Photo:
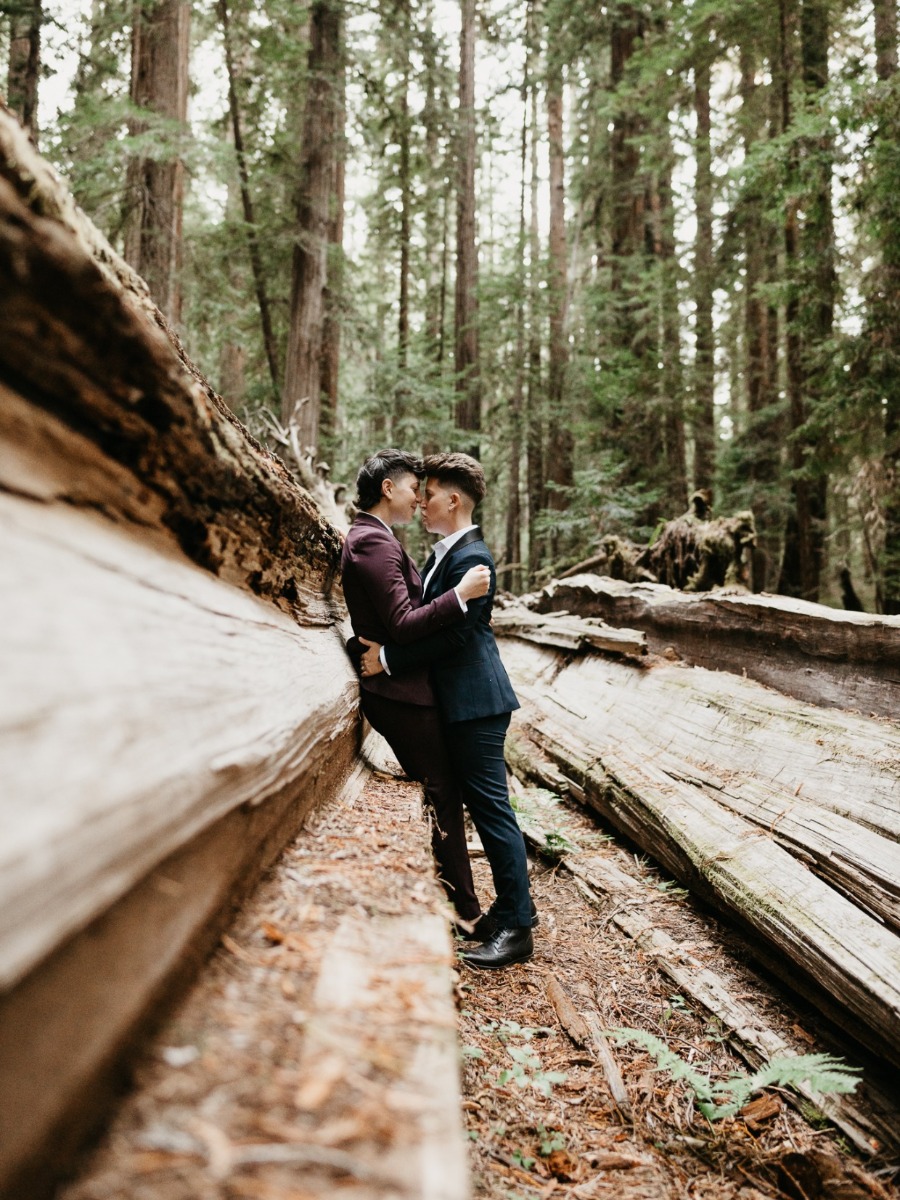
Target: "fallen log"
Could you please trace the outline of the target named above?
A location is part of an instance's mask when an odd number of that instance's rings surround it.
[[[126,1051],[197,962],[234,904],[301,824],[312,805],[336,794],[354,770],[358,745],[356,685],[335,626],[343,607],[332,591],[341,539],[278,460],[251,439],[188,361],[140,281],[101,239],[8,115],[0,109],[0,550],[9,582],[0,595],[0,650],[5,668],[0,710],[0,812],[5,835],[0,854],[0,1186],[3,1197],[43,1195],[121,1080]]]
[[[900,710],[900,618],[844,611],[785,597],[726,591],[691,594],[653,583],[627,583],[601,576],[586,574],[549,583],[540,593],[522,599],[526,606],[542,614],[561,611],[583,618],[599,618],[611,625],[645,631],[651,654],[673,653],[691,664],[748,676],[803,701],[894,718]]]
[[[516,814],[527,840],[571,875],[580,892],[637,945],[676,986],[682,995],[703,1006],[728,1030],[730,1043],[753,1068],[777,1058],[799,1053],[769,1023],[764,1013],[747,998],[736,996],[724,978],[695,956],[691,948],[680,944],[654,922],[653,908],[661,896],[622,870],[606,854],[584,851],[566,836],[564,816],[556,799],[550,794],[565,781],[558,769],[535,744],[519,732],[513,743],[512,761],[522,782],[539,784],[541,791],[531,797],[526,807],[519,798]],[[866,1079],[871,1113],[864,1115],[851,1097],[818,1093],[805,1082],[796,1085],[797,1108],[809,1118],[809,1104],[835,1124],[861,1152],[867,1155],[899,1146],[897,1102],[879,1095],[874,1105],[872,1080]],[[591,1023],[595,1038],[611,1054],[596,1019]],[[624,1087],[619,1095],[613,1092],[620,1109]],[[609,1064],[603,1064],[609,1080]]]
[[[494,609],[492,623],[497,635],[513,636],[542,645],[579,651],[591,648],[620,654],[641,656],[647,653],[646,636],[641,632],[613,627],[596,618],[576,618],[564,613],[553,613],[541,616],[518,604],[507,604]]]
[[[648,669],[590,654],[564,661],[560,654],[506,638],[502,654],[524,708],[514,717],[514,727],[540,746],[578,796],[692,889],[749,930],[759,957],[788,983],[811,998],[850,1035],[900,1066],[896,1031],[900,1013],[900,940],[895,931],[852,902],[864,870],[876,881],[889,911],[895,913],[900,880],[896,849],[900,820],[896,805],[900,736],[897,725],[794,703],[747,680],[667,663]],[[723,791],[737,798],[744,813],[763,799],[788,812],[800,791],[805,801],[844,818],[825,872],[811,855],[777,841],[776,826],[763,807],[753,823],[722,800]],[[526,742],[512,753],[528,760]],[[837,891],[830,880],[840,881],[846,894]]]

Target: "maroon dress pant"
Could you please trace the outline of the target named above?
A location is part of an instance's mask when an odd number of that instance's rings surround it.
[[[361,692],[361,709],[372,727],[386,739],[406,775],[423,784],[426,801],[432,812],[432,850],[438,866],[440,880],[459,917],[473,922],[482,912],[475,891],[466,843],[462,795],[453,773],[437,708],[432,706],[420,706],[394,700],[369,692],[363,688]]]

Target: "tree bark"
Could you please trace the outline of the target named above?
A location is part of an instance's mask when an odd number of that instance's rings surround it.
[[[663,417],[666,504],[668,513],[683,512],[688,506],[684,409],[682,399],[684,373],[681,355],[681,341],[678,314],[679,299],[677,277],[679,269],[675,251],[674,209],[672,203],[671,169],[666,169],[654,186],[651,199],[655,229],[655,254],[660,268],[659,314],[661,377],[659,400]]]
[[[459,88],[459,132],[455,317],[456,424],[466,439],[468,452],[478,455],[478,433],[481,427],[481,388],[479,372],[478,329],[475,175],[477,152],[475,117],[475,74],[476,0],[460,0],[461,17]]]
[[[803,186],[806,214],[803,229],[799,220],[800,200],[795,194],[788,199],[785,227],[785,251],[790,290],[786,310],[786,364],[792,448],[792,509],[789,513],[779,592],[814,601],[818,599],[825,552],[826,482],[823,469],[816,461],[817,443],[805,427],[819,397],[818,379],[827,369],[817,360],[831,331],[834,301],[833,222],[831,207],[831,154],[826,140],[793,148],[792,175]],[[804,0],[801,17],[802,77],[808,96],[827,84],[828,21],[826,5],[820,0]],[[791,91],[795,67],[792,45],[796,36],[797,14],[794,0],[782,0],[782,48],[781,79],[783,131],[791,130],[792,116]],[[801,153],[806,172],[801,179]]]
[[[695,143],[696,176],[695,191],[695,209],[697,226],[694,255],[695,349],[692,428],[694,444],[694,488],[712,488],[715,480],[715,442],[714,390],[715,382],[713,315],[713,193],[710,97],[710,63],[704,60],[696,65],[694,97],[697,128]]]
[[[279,372],[277,351],[271,319],[271,313],[259,247],[256,221],[250,187],[244,144],[237,90],[237,79],[231,42],[228,0],[219,0],[218,9],[222,28],[228,89],[229,109],[240,184],[241,201],[250,260],[260,317],[264,348],[274,395],[277,401],[279,386]]]
[[[408,366],[409,337],[410,331],[409,297],[412,207],[413,201],[411,171],[411,124],[409,106],[410,72],[409,43],[411,32],[408,0],[398,0],[395,12],[397,19],[402,25],[402,51],[403,57],[399,125],[399,169],[400,207],[398,333],[398,365],[402,374]],[[395,413],[397,425],[401,428],[404,414],[401,410]]]
[[[169,153],[132,159],[128,171],[128,214],[125,239],[125,257],[131,267],[146,280],[153,298],[170,323],[180,322],[182,299],[181,285],[184,166],[176,146]],[[190,4],[183,0],[156,0],[152,4],[137,0],[133,8],[131,103],[168,121],[171,132],[184,133],[187,115]],[[132,122],[132,135],[146,134],[149,121],[138,118]]]
[[[543,557],[543,539],[538,535],[537,520],[544,502],[546,420],[540,337],[540,296],[537,286],[540,263],[538,164],[539,125],[538,120],[538,92],[535,80],[534,17],[530,6],[527,18],[527,41],[526,74],[529,81],[531,115],[530,128],[530,169],[528,255],[531,283],[527,296],[528,312],[526,418],[526,487],[528,522],[528,573],[531,580],[536,577]]]
[[[540,612],[564,611],[581,616],[601,618],[613,625],[645,631],[652,654],[675,654],[691,664],[747,676],[801,700],[829,707],[852,708],[890,718],[896,716],[896,689],[900,671],[900,619],[839,610],[784,597],[713,593],[685,593],[654,583],[629,583],[595,575],[587,574],[548,584],[531,603]]]
[[[900,822],[889,801],[896,788],[892,765],[900,752],[900,731],[895,724],[799,705],[751,682],[669,663],[649,670],[592,654],[576,658],[506,638],[502,655],[523,707],[515,716],[513,738],[522,729],[571,781],[571,794],[579,797],[689,887],[749,931],[753,953],[841,1025],[849,1035],[900,1066],[900,1052],[894,1034],[900,1013],[900,937],[872,914],[867,887],[893,922],[899,878],[895,848]]]
[[[444,333],[443,329],[447,270],[447,183],[444,173],[446,168],[441,140],[441,128],[446,102],[438,87],[436,41],[433,25],[433,14],[429,8],[426,39],[425,98],[423,117],[427,165],[425,214],[426,262],[425,312],[426,352],[428,358],[439,367],[443,359]]]
[[[340,98],[337,116],[336,133],[337,150],[334,166],[334,179],[328,237],[328,260],[321,369],[321,388],[324,405],[322,413],[322,434],[333,438],[336,432],[340,390],[340,356],[344,294],[344,250],[343,245],[345,212],[346,138],[346,68],[342,68],[339,86]]]
[[[550,37],[547,79],[547,119],[549,162],[549,281],[548,440],[546,459],[546,505],[550,510],[561,511],[568,507],[570,498],[565,489],[570,489],[574,479],[574,435],[572,431],[572,414],[566,406],[566,375],[568,363],[567,324],[567,267],[563,125],[563,73]],[[551,553],[555,556],[562,546],[559,536],[552,538]]]
[[[879,80],[886,81],[896,73],[898,65],[898,38],[897,7],[896,0],[873,0],[875,31],[876,61],[876,75]]]
[[[302,148],[297,194],[295,243],[293,253],[289,332],[281,419],[286,426],[296,425],[301,450],[312,462],[318,456],[321,414],[321,363],[327,279],[328,239],[334,183],[334,170],[342,72],[342,28],[343,12],[341,0],[315,0],[310,19],[309,81],[304,114]]]
[[[898,334],[898,295],[900,291],[900,253],[897,246],[896,195],[890,184],[897,175],[890,167],[899,125],[895,101],[886,98],[882,101],[876,138],[877,172],[882,194],[876,206],[879,241],[881,245],[881,262],[875,275],[869,319],[876,357],[887,365],[880,370],[879,393],[883,398],[885,450],[884,461],[887,490],[884,503],[884,544],[879,563],[881,577],[878,588],[883,612],[900,615],[900,397],[894,384],[897,363],[900,359],[900,338]],[[897,11],[896,0],[874,0],[876,56],[876,75],[881,84],[888,86],[898,72]]]
[[[0,555],[22,585],[0,596],[0,654],[6,666],[1,760],[4,843],[0,853],[0,1069],[6,1085],[0,1098],[0,1192],[35,1197],[48,1169],[65,1170],[65,1153],[85,1131],[139,1026],[200,960],[236,896],[251,886],[316,802],[346,779],[357,751],[356,683],[334,629],[343,609],[331,592],[340,556],[340,538],[280,463],[253,440],[187,359],[143,283],[91,226],[11,117],[0,114]]]
[[[33,143],[38,144],[38,94],[41,64],[41,29],[43,21],[43,0],[22,0],[21,5],[11,6],[7,90],[7,105],[31,136]]]
[[[505,586],[515,594],[522,588],[522,540],[521,465],[522,461],[526,366],[525,355],[525,309],[527,266],[527,238],[526,205],[529,133],[529,108],[527,71],[521,91],[522,107],[522,126],[521,133],[518,258],[519,294],[516,306],[516,325],[514,379],[510,404],[510,429],[509,472],[505,532]]]
[[[754,189],[744,197],[739,215],[746,268],[744,316],[746,371],[747,425],[739,435],[745,473],[751,489],[757,528],[757,551],[755,555],[752,585],[754,591],[766,590],[769,565],[779,562],[782,518],[773,494],[781,472],[781,449],[784,437],[782,412],[778,396],[778,312],[774,304],[763,295],[762,289],[773,275],[774,249],[771,225],[765,218],[762,196]],[[759,93],[754,52],[748,44],[742,44],[740,54],[741,131],[745,158],[749,157],[760,135],[763,117],[757,110]]]

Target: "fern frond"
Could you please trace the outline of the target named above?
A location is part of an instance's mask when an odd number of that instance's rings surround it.
[[[796,1087],[805,1081],[817,1092],[848,1093],[854,1091],[859,1081],[859,1068],[849,1066],[840,1059],[826,1053],[775,1057],[752,1074],[735,1073],[715,1084],[682,1059],[662,1040],[645,1031],[628,1028],[610,1030],[608,1035],[622,1042],[631,1042],[642,1047],[655,1059],[658,1069],[666,1071],[675,1082],[683,1081],[694,1091],[699,1111],[712,1122],[736,1116],[754,1094],[769,1086]]]

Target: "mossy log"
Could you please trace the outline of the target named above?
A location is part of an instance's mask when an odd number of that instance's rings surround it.
[[[761,960],[842,1024],[849,1034],[900,1066],[896,1032],[900,1018],[900,938],[897,934],[900,869],[896,848],[900,830],[900,729],[896,724],[796,703],[748,680],[678,664],[659,663],[649,668],[592,654],[572,657],[506,637],[501,650],[524,708],[515,717],[510,752],[527,766],[529,739],[552,760],[559,772],[557,783],[594,809],[684,883],[750,931]]]
[[[0,810],[5,837],[0,856],[0,1193],[42,1196],[118,1081],[126,1049],[193,965],[232,906],[296,830],[311,807],[337,792],[355,768],[358,744],[357,689],[336,626],[344,611],[332,588],[339,561],[340,536],[278,461],[249,436],[188,360],[139,280],[94,230],[9,115],[0,110],[0,545],[5,583],[0,596],[0,655],[4,661],[0,717]]]
[[[843,611],[800,600],[736,590],[689,594],[656,583],[628,583],[592,573],[550,582],[541,592],[522,599],[526,606],[542,614],[562,611],[583,618],[599,618],[608,624],[646,632],[650,653],[674,655],[692,664],[748,676],[801,700],[893,718],[900,710],[900,618]]]

